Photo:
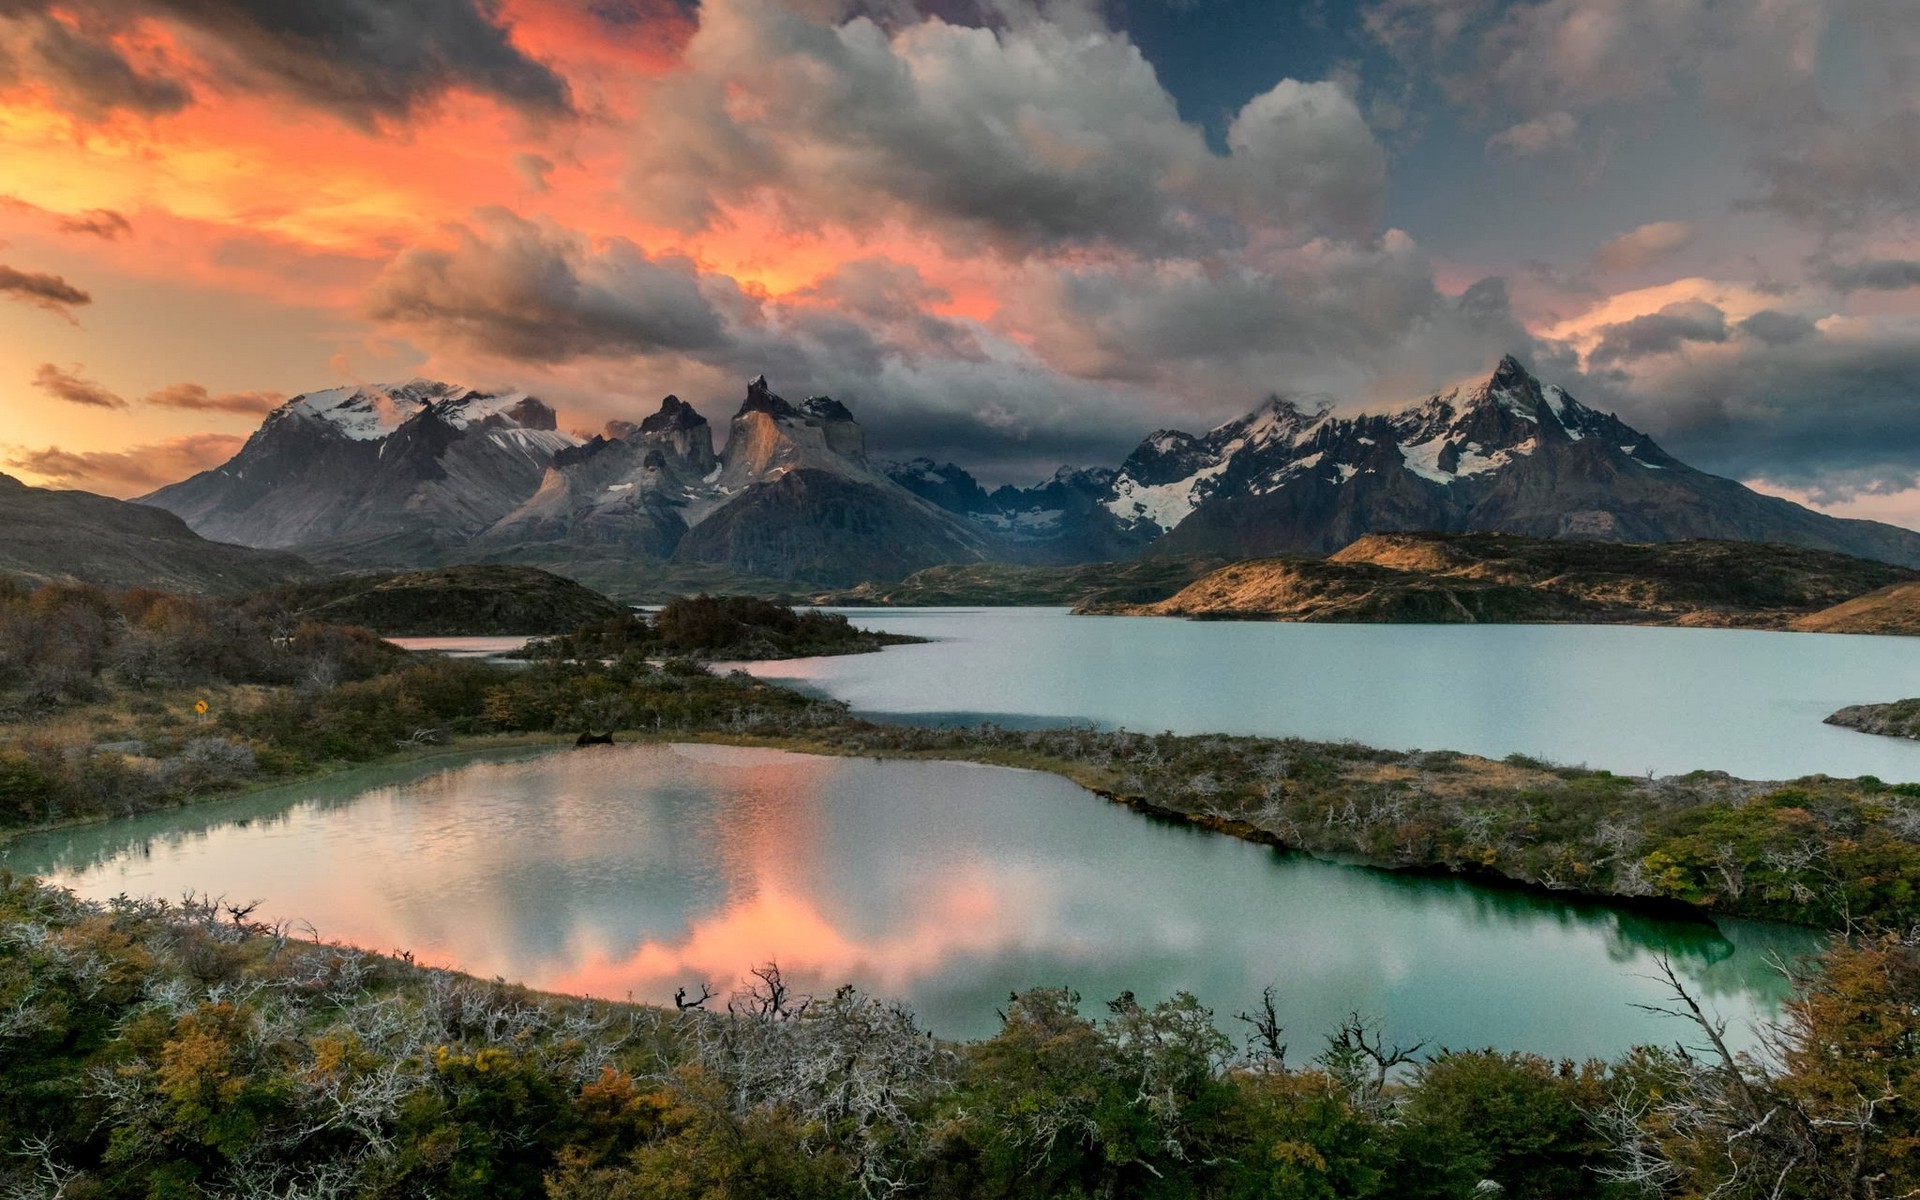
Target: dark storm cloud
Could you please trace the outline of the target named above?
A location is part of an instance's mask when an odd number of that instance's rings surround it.
[[[1839,291],[1848,292],[1859,290],[1898,290],[1920,287],[1920,261],[1892,259],[1863,261],[1851,263],[1825,263],[1814,271],[1816,278]]]
[[[550,364],[580,357],[716,351],[729,341],[720,313],[703,291],[701,276],[689,260],[671,257],[653,258],[631,242],[616,238],[596,248],[580,235],[496,209],[477,215],[475,226],[462,228],[454,250],[415,248],[399,254],[375,281],[366,303],[369,316],[413,330],[432,344],[450,345],[481,353]]]
[[[1688,342],[1724,343],[1729,335],[1724,313],[1714,305],[1696,300],[1666,305],[1660,312],[1601,327],[1599,344],[1590,352],[1588,362],[1593,365],[1613,364],[1657,354],[1672,353]]]
[[[1741,333],[1772,346],[1780,346],[1814,337],[1818,331],[1813,322],[1799,315],[1769,309],[1757,312],[1739,323],[1737,327]]]
[[[454,89],[472,90],[538,115],[562,115],[572,110],[569,86],[556,72],[514,47],[503,24],[499,0],[302,0],[143,0],[151,9],[177,17],[225,44],[250,79],[272,83],[316,105],[358,121],[405,117],[416,107]]]
[[[100,384],[80,376],[78,365],[71,371],[64,370],[51,363],[44,363],[37,369],[31,385],[58,400],[82,406],[119,410],[129,408],[126,401]]]
[[[1920,343],[1891,336],[1866,342],[1813,337],[1779,345],[1748,339],[1714,353],[1677,361],[1673,369],[1636,382],[1638,395],[1621,403],[1621,416],[1655,433],[1671,451],[1700,468],[1742,479],[1760,479],[1811,491],[1819,502],[1844,501],[1862,493],[1887,493],[1920,485],[1920,422],[1914,421],[1915,380],[1920,378]]]
[[[192,100],[185,83],[138,68],[110,40],[125,18],[110,7],[100,14],[80,11],[70,23],[49,15],[49,0],[8,0],[0,5],[0,84],[30,78],[45,84],[75,114],[94,120],[118,109],[149,117],[180,111]]]
[[[90,304],[93,300],[89,293],[54,274],[22,271],[0,263],[0,296],[41,307],[73,320],[72,308]]]
[[[513,46],[497,0],[300,0],[78,0],[60,6],[66,22],[48,15],[54,0],[7,0],[0,4],[0,23],[11,36],[0,41],[0,75],[29,76],[49,85],[66,105],[81,116],[98,117],[118,108],[150,117],[180,110],[192,100],[187,85],[176,79],[137,69],[111,39],[144,18],[168,20],[190,27],[210,54],[209,68],[232,84],[286,93],[363,126],[403,118],[454,89],[485,94],[531,115],[560,116],[574,111],[567,82],[554,71]]]

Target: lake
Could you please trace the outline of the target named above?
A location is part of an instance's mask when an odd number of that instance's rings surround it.
[[[712,746],[627,745],[373,769],[236,800],[23,838],[0,850],[0,863],[99,896],[202,892],[262,902],[255,919],[306,918],[320,936],[565,992],[666,1002],[677,986],[736,981],[747,968],[773,958],[809,990],[849,983],[908,1000],[932,1028],[950,1037],[990,1034],[1012,989],[1067,984],[1097,1004],[1128,989],[1147,1000],[1188,989],[1230,1020],[1272,982],[1298,1058],[1350,1010],[1384,1020],[1394,1038],[1457,1047],[1495,1045],[1577,1058],[1685,1036],[1678,1024],[1632,1007],[1661,997],[1648,975],[1661,953],[1728,1018],[1744,1045],[1754,1018],[1772,1012],[1783,990],[1766,955],[1811,950],[1817,934],[1748,922],[1683,922],[1552,897],[1327,863],[1144,818],[1050,775],[963,764],[837,759]]]
[[[916,720],[991,720],[1028,725],[1085,721],[1142,731],[1215,732],[1352,740],[1395,749],[1449,749],[1501,757],[1515,752],[1634,774],[1716,768],[1749,778],[1778,779],[1816,773],[1920,782],[1920,745],[1821,724],[1839,706],[1920,695],[1920,639],[1691,628],[1547,625],[1346,625],[1069,616],[1065,609],[843,609],[857,625],[939,639],[867,655],[749,664],[752,673],[844,699],[862,714]]]

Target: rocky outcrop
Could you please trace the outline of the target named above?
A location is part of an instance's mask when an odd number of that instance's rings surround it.
[[[1845,707],[1825,718],[1824,723],[1851,729],[1864,733],[1910,739],[1920,739],[1920,699],[1909,699],[1890,703],[1858,705]]]

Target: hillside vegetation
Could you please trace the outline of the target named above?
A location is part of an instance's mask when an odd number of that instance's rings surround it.
[[[1108,562],[1069,566],[1017,566],[1004,563],[969,563],[944,565],[915,572],[897,583],[866,582],[853,589],[816,595],[814,603],[836,606],[1058,606],[1149,603],[1166,598],[1225,563],[1225,559],[1165,557],[1126,562]]]
[[[385,636],[538,635],[558,633],[587,623],[616,619],[628,608],[570,579],[526,566],[485,565],[447,567],[390,574],[350,575],[274,590],[249,599],[249,606],[263,612],[284,611],[294,619],[365,627]]]
[[[1486,1200],[1629,1200],[1646,1197],[1805,1200],[1913,1195],[1920,1176],[1911,1148],[1920,1137],[1911,1013],[1920,1005],[1920,950],[1896,937],[1834,943],[1821,963],[1793,966],[1796,991],[1762,1061],[1726,1054],[1711,1020],[1675,1024],[1675,1037],[1702,1050],[1644,1048],[1608,1062],[1554,1062],[1532,1054],[1404,1044],[1357,1013],[1328,1030],[1282,1030],[1271,993],[1238,1021],[1245,1040],[1229,1039],[1197,997],[1113,997],[1091,1018],[1071,991],[1038,988],[1008,998],[995,1036],[965,1045],[937,1041],[908,1008],[844,987],[827,997],[797,995],[771,963],[730,996],[683,993],[676,1010],[549,996],[304,938],[211,898],[93,902],[0,873],[0,1195],[101,1200],[206,1197],[439,1197],[496,1200],[863,1200],[904,1194],[942,1200]]]
[[[1920,571],[1828,552],[1759,543],[1707,541],[1630,544],[1531,538],[1502,534],[1368,534],[1327,559],[1279,558],[1254,560],[1223,566],[1162,601],[1146,604],[1082,604],[1081,612],[1302,621],[1448,623],[1559,622],[1717,625],[1785,629],[1877,590],[1920,582]],[[1920,630],[1911,622],[1896,631]]]
[[[33,488],[0,473],[0,577],[11,576],[29,583],[86,583],[115,588],[144,587],[175,591],[230,594],[272,586],[314,575],[316,569],[295,555],[209,541],[196,534],[177,516],[158,509],[83,492]]]
[[[1789,626],[1796,631],[1860,634],[1908,634],[1920,629],[1920,581],[1909,581],[1890,585],[1815,613],[1794,619]]]
[[[525,657],[563,660],[586,659],[616,659],[627,655],[707,661],[745,661],[873,652],[889,646],[922,643],[925,638],[857,629],[842,615],[795,608],[750,596],[700,596],[676,599],[651,615],[627,612],[607,620],[583,625],[573,633],[531,644],[521,653]]]

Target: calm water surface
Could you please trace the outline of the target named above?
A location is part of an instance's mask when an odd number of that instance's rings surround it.
[[[941,639],[867,655],[753,664],[754,674],[822,690],[868,714],[1055,723],[1078,719],[1146,731],[1221,732],[1354,740],[1389,748],[1444,748],[1502,757],[1515,752],[1629,773],[1720,769],[1751,778],[1789,778],[1814,772],[1920,782],[1920,744],[1824,726],[1822,718],[1843,705],[1920,696],[1920,638],[1613,626],[1427,626],[1198,622],[1161,618],[1074,617],[1059,609],[876,609],[847,611],[859,625]]]
[[[748,966],[773,958],[815,990],[847,981],[908,1000],[933,1028],[952,1037],[991,1033],[1010,989],[1067,983],[1096,1003],[1129,988],[1144,998],[1190,989],[1223,1014],[1242,1010],[1275,982],[1294,1044],[1305,1048],[1349,1010],[1385,1019],[1395,1037],[1455,1046],[1501,1045],[1566,1056],[1612,1053],[1639,1041],[1671,1041],[1685,1031],[1631,1006],[1659,998],[1645,975],[1663,952],[1733,1023],[1740,1037],[1781,995],[1766,952],[1803,953],[1818,940],[1807,932],[1739,922],[1689,923],[1280,855],[1268,848],[1147,820],[1050,775],[958,764],[833,759],[720,747],[624,746],[477,761],[402,783],[421,766],[388,768],[234,801],[23,839],[0,852],[0,862],[100,896],[201,891],[263,902],[260,915],[309,919],[320,935],[564,991],[664,1002],[680,984],[734,982]]]

